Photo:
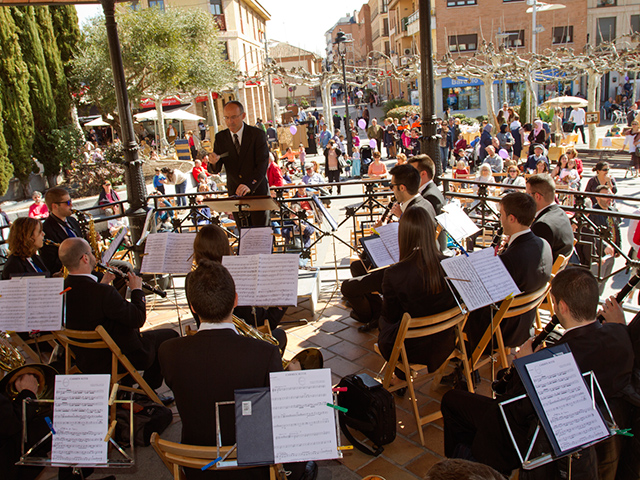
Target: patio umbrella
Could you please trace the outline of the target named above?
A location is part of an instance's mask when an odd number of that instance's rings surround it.
[[[139,121],[152,120],[157,120],[157,111],[154,109],[146,112],[140,113],[134,115],[135,119]]]
[[[110,125],[103,120],[102,116],[99,117],[91,121],[84,124],[84,126],[95,127],[109,127]]]
[[[180,109],[176,109],[178,110],[173,110],[165,113],[165,118],[184,121],[190,121],[204,120],[204,117],[199,116]]]
[[[579,97],[569,96],[563,96],[546,100],[541,106],[545,107],[556,108],[564,108],[577,106],[578,107],[587,107],[588,103],[585,99]]]

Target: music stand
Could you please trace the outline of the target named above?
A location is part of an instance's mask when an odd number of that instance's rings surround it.
[[[268,211],[278,209],[278,205],[272,197],[268,196],[258,196],[236,197],[220,198],[207,200],[202,203],[206,205],[211,209],[219,213],[229,212],[233,212],[239,228],[248,227],[249,225],[250,212],[257,211]]]

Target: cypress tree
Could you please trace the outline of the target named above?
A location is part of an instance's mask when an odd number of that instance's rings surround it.
[[[9,7],[2,7],[0,11],[0,63],[0,95],[3,106],[3,131],[8,149],[8,153],[14,168],[14,173],[24,185],[34,166],[31,158],[34,130],[32,111],[29,101],[29,72],[23,59],[16,31],[16,26],[12,17]]]
[[[71,78],[72,70],[72,66],[71,62],[79,48],[79,45],[82,38],[76,8],[72,5],[58,5],[49,7],[56,40],[64,67],[65,74],[67,79]]]
[[[52,92],[56,106],[57,122],[59,126],[69,125],[71,119],[70,109],[71,105],[70,96],[61,56],[56,40],[51,17],[49,7],[45,6],[34,7],[36,22],[43,50],[45,60],[50,79]]]
[[[3,132],[3,116],[2,99],[0,95],[0,195],[4,195],[8,188],[10,180],[13,174],[13,168],[9,160],[7,146]]]
[[[54,157],[48,137],[51,131],[57,128],[56,106],[53,95],[49,74],[47,68],[35,18],[35,9],[31,6],[25,7],[11,7],[12,14],[17,28],[18,36],[23,58],[28,68],[29,76],[29,100],[31,105],[35,131],[34,132],[33,154],[44,166],[45,174],[49,177],[58,173],[61,168]]]

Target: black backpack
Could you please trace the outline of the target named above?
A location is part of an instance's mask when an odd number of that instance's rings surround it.
[[[365,373],[355,375],[348,375],[341,380],[338,387],[346,387],[347,391],[338,393],[338,405],[348,409],[347,413],[340,413],[339,418],[341,430],[347,438],[358,450],[370,455],[377,456],[385,449],[381,446],[394,442],[396,435],[396,415],[394,398],[390,392],[383,388],[381,383]],[[372,441],[376,448],[375,450],[369,448],[355,439],[350,431],[349,426],[361,432]]]

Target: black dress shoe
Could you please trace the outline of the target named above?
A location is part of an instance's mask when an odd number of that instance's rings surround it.
[[[378,320],[376,319],[358,327],[358,331],[363,333],[367,333],[373,330],[378,328]]]
[[[318,475],[318,468],[317,463],[313,461],[308,461],[305,466],[305,470],[300,480],[316,480],[316,479]]]
[[[167,396],[159,396],[159,398],[164,406],[168,406],[174,403],[175,402],[175,398],[172,396]]]
[[[367,323],[366,321],[362,320],[356,312],[352,310],[350,314],[350,317],[359,322],[363,323]]]

